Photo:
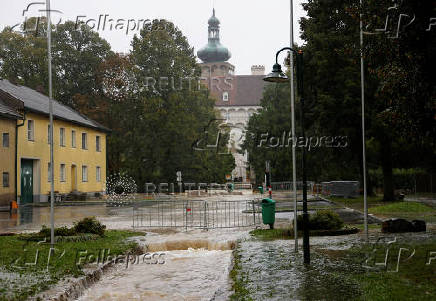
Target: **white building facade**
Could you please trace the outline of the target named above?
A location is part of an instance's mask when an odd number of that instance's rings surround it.
[[[252,66],[252,75],[235,75],[235,67],[227,61],[231,56],[230,51],[220,43],[219,21],[215,16],[215,10],[212,17],[209,19],[208,38],[208,43],[205,47],[198,51],[198,56],[202,61],[201,65],[202,74],[202,78],[209,88],[211,95],[216,100],[215,105],[216,109],[221,113],[222,123],[230,128],[230,138],[229,147],[231,152],[235,159],[236,167],[232,172],[232,180],[240,182],[249,182],[254,181],[254,174],[250,171],[247,152],[241,155],[241,145],[245,138],[245,129],[248,123],[249,118],[261,108],[260,101],[262,97],[265,84],[263,80],[265,70],[264,66]]]

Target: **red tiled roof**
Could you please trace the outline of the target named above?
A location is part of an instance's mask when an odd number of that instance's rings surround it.
[[[216,100],[215,106],[259,106],[263,95],[263,91],[266,83],[262,79],[265,77],[262,75],[235,75],[237,76],[219,77],[214,78],[212,85],[211,94]],[[223,92],[229,92],[229,101],[223,101]]]

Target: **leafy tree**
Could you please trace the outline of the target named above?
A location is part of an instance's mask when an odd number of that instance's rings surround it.
[[[108,173],[126,172],[135,178],[141,192],[145,182],[175,182],[175,171],[183,171],[184,179],[199,182],[223,182],[226,174],[234,168],[233,156],[220,154],[227,146],[229,136],[227,131],[223,131],[218,147],[214,150],[196,151],[192,146],[205,135],[205,126],[210,137],[217,137],[219,132],[218,124],[209,122],[216,119],[218,115],[214,108],[214,102],[204,87],[198,88],[200,71],[195,59],[193,49],[179,29],[170,22],[163,20],[155,20],[142,30],[140,36],[135,36],[132,42],[132,52],[126,55],[115,54],[111,51],[108,43],[88,27],[84,25],[77,29],[72,21],[58,25],[53,32],[53,75],[55,98],[72,107],[109,128],[113,131],[108,137]],[[46,40],[43,20],[34,19],[29,22],[41,21],[37,31],[32,33],[4,30],[0,35],[0,76],[12,79],[24,85],[46,91],[47,81]],[[160,77],[166,77],[166,84],[160,81]]]
[[[423,24],[418,24],[409,33],[397,39],[387,39],[386,35],[365,36],[366,83],[366,107],[368,166],[374,169],[382,166],[384,183],[384,200],[389,201],[394,199],[393,167],[423,167],[434,166],[435,150],[434,76],[430,69],[434,60],[434,37],[423,29]],[[325,180],[355,178],[357,174],[362,175],[361,143],[360,70],[359,15],[361,10],[359,1],[353,0],[341,1],[336,0],[324,1],[312,0],[303,5],[308,17],[301,20],[302,38],[307,42],[303,48],[305,55],[305,80],[307,136],[339,135],[348,137],[348,150],[332,149],[322,149],[309,152],[308,165],[309,178]],[[263,163],[266,158],[277,163],[278,170],[272,170],[277,175],[283,174],[283,178],[288,178],[290,174],[280,171],[291,165],[285,162],[290,156],[288,150],[281,149],[273,151],[255,147],[260,133],[289,131],[289,105],[286,101],[289,97],[289,85],[277,88],[269,87],[265,92],[261,111],[250,120],[245,148],[250,151],[250,161],[255,167],[257,172],[263,172]],[[428,22],[432,9],[429,3],[408,1],[404,10],[416,12],[416,18]],[[365,1],[364,16],[385,15],[391,1]],[[377,23],[384,19],[376,19],[372,24],[376,28],[381,28],[383,24]],[[401,135],[413,136],[410,140]],[[366,16],[365,23],[369,22]]]
[[[0,33],[0,77],[34,88],[42,88],[48,85],[47,80],[48,69],[47,64],[47,44],[46,39],[39,36],[31,35],[24,35],[14,31],[7,27]]]
[[[77,29],[73,21],[68,21],[53,27],[52,41],[53,77],[54,98],[63,103],[75,107],[74,97],[78,95],[89,95],[96,94],[100,90],[96,76],[99,66],[111,52],[109,44],[88,26],[84,25]],[[34,28],[31,24],[40,20],[35,32],[28,31],[18,32],[6,27],[0,34],[0,77],[13,80],[23,85],[46,92],[48,91],[47,69],[47,54],[46,23],[44,18],[40,19],[32,18],[26,23],[29,28]]]
[[[390,39],[385,35],[365,36],[366,84],[366,101],[367,139],[374,148],[369,150],[370,157],[368,163],[370,167],[381,165],[383,171],[384,187],[384,201],[390,201],[394,199],[393,167],[399,167],[403,164],[419,166],[422,161],[409,156],[411,150],[431,154],[435,151],[428,151],[429,139],[424,143],[417,143],[404,147],[400,134],[412,134],[414,129],[420,128],[421,133],[434,132],[434,106],[430,100],[434,97],[434,85],[430,79],[428,69],[424,64],[431,61],[429,54],[434,47],[429,35],[423,32],[421,27],[397,39]],[[307,75],[309,82],[307,95],[312,95],[317,114],[329,114],[328,118],[315,118],[324,127],[345,130],[349,133],[351,150],[356,156],[354,162],[361,162],[359,140],[360,116],[360,74],[359,15],[361,11],[359,1],[309,1],[304,7],[310,17],[302,20],[303,38],[307,40],[306,50],[309,54],[309,66],[313,64],[313,69],[309,68]],[[391,1],[365,1],[364,16],[383,16],[392,5]],[[416,12],[418,19],[429,20],[430,4],[417,4],[409,0],[403,10]],[[381,18],[371,25],[382,28],[385,23],[376,24]],[[427,160],[434,162],[434,156],[429,155]],[[416,94],[417,85],[424,89]],[[415,131],[417,137],[423,137]],[[419,39],[419,47],[415,46]],[[365,24],[369,24],[366,17]]]
[[[200,91],[197,86],[200,71],[196,62],[193,50],[180,30],[171,23],[165,20],[154,20],[141,31],[140,35],[133,38],[130,57],[135,67],[136,77],[138,85],[145,88],[139,90],[139,94],[143,101],[143,111],[140,117],[139,131],[135,132],[134,139],[143,141],[141,148],[141,157],[132,157],[131,168],[136,169],[143,174],[145,180],[174,181],[176,171],[180,170],[185,174],[184,178],[199,181],[205,181],[208,175],[214,175],[212,180],[222,182],[226,173],[233,169],[234,161],[222,156],[196,151],[192,147],[195,141],[204,134],[204,128],[211,120],[216,119],[216,113],[214,109],[214,100],[204,91]],[[214,124],[209,131],[217,134],[218,128]],[[202,170],[212,171],[205,175]]]

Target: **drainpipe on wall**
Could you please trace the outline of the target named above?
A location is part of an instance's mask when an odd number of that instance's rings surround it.
[[[18,192],[17,185],[18,181],[17,177],[18,173],[17,168],[18,170],[18,157],[17,159],[18,153],[18,128],[24,126],[26,118],[26,112],[24,112],[22,122],[22,124],[18,124],[16,125],[15,140],[15,200],[17,203],[18,205]]]

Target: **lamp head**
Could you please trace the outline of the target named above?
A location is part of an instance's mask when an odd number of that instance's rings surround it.
[[[263,80],[267,82],[280,83],[284,83],[289,81],[289,78],[282,72],[281,65],[276,63],[273,67],[273,71],[264,78]]]

